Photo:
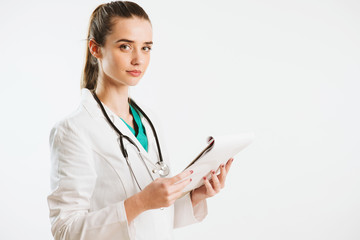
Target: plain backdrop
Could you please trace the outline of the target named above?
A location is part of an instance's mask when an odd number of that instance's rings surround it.
[[[154,44],[150,66],[145,76],[136,87],[131,88],[131,97],[150,106],[162,123],[162,130],[175,172],[180,171],[206,143],[206,137],[213,133],[220,134],[254,131],[257,139],[251,146],[236,156],[224,190],[218,195],[208,201],[209,213],[206,219],[198,224],[175,230],[175,240],[191,239],[295,240],[300,239],[352,240],[360,239],[360,105],[360,0],[284,0],[196,1],[192,0],[174,1],[137,1],[148,13],[153,24]],[[67,1],[35,1],[0,1],[0,26],[1,42],[0,67],[1,74],[0,103],[1,114],[0,135],[0,205],[0,239],[28,239],[45,240],[52,239],[46,198],[49,193],[49,148],[48,139],[51,127],[59,120],[77,108],[80,98],[80,80],[85,54],[85,41],[89,18],[92,12],[102,1],[89,0]]]

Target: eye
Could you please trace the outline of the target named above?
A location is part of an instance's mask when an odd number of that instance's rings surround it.
[[[147,52],[151,51],[152,48],[147,46],[146,46],[142,48],[144,49],[143,50]]]
[[[121,46],[120,44],[120,49],[129,50],[132,48],[127,44],[122,44]]]

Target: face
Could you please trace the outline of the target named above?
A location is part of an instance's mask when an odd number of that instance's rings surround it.
[[[100,66],[100,72],[103,76],[101,81],[108,81],[109,84],[114,85],[122,85],[133,86],[137,84],[144,74],[148,66],[150,59],[150,52],[152,45],[152,28],[150,22],[146,20],[135,17],[133,18],[115,18],[115,23],[113,26],[111,34],[107,35],[104,46],[100,48],[101,53],[98,58]]]

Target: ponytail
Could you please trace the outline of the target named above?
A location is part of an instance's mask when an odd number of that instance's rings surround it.
[[[82,79],[81,84],[81,88],[86,88],[90,90],[91,91],[96,89],[97,80],[99,71],[99,68],[97,60],[90,52],[89,48],[90,47],[87,47],[86,56],[85,64]],[[87,40],[87,45],[88,46],[89,42],[89,40]]]

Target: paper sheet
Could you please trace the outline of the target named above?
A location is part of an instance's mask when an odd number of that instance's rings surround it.
[[[253,142],[254,138],[254,134],[250,132],[248,133],[244,133],[233,135],[212,136],[208,138],[208,144],[192,162],[185,169],[190,169],[195,172],[191,175],[192,181],[182,192],[187,192],[200,186],[204,183],[202,178],[205,176],[209,179],[211,179],[210,170],[217,170],[221,164],[225,164],[230,158],[234,156],[245,148]]]

